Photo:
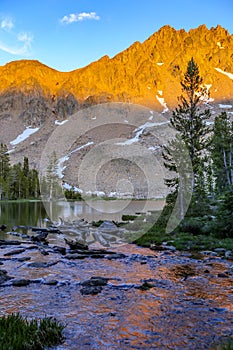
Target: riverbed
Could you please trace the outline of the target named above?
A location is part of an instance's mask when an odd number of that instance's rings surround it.
[[[155,251],[130,244],[125,244],[104,249],[95,242],[89,249],[100,253],[74,255],[64,242],[64,235],[49,235],[49,244],[42,246],[21,238],[21,245],[1,246],[0,252],[1,260],[0,270],[6,270],[11,279],[0,285],[0,315],[19,312],[29,318],[35,317],[52,316],[67,324],[64,331],[65,341],[55,350],[116,349],[156,349],[191,350],[214,349],[213,344],[217,344],[228,337],[233,336],[233,261],[227,261],[221,257],[202,254],[194,255],[190,252],[167,251]],[[101,277],[107,279],[101,288],[84,292],[84,283],[94,277]],[[12,284],[14,280],[27,280],[28,284],[19,286]],[[65,254],[55,250],[57,246],[66,248]],[[19,252],[14,253],[18,248]]]

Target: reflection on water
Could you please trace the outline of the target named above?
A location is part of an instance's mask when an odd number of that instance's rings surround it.
[[[226,335],[233,334],[233,309],[232,278],[217,278],[218,273],[225,271],[230,264],[223,261],[219,262],[212,261],[209,275],[204,272],[207,268],[205,260],[200,261],[183,257],[178,253],[165,254],[161,252],[157,253],[148,249],[136,247],[132,244],[113,249],[126,254],[126,258],[114,260],[86,258],[88,259],[71,261],[57,254],[51,253],[47,256],[42,256],[38,250],[26,250],[21,256],[30,256],[31,260],[25,263],[9,260],[4,261],[4,266],[11,276],[36,280],[54,279],[58,281],[56,287],[38,283],[32,283],[26,287],[17,288],[12,286],[0,288],[0,315],[20,311],[24,316],[31,317],[54,316],[67,324],[65,331],[66,340],[64,344],[56,348],[56,350],[98,349],[102,350],[113,349],[171,349],[178,350],[209,349],[214,340]],[[93,276],[100,276],[109,278],[108,284],[104,287],[102,292],[96,295],[82,295],[80,291],[81,287],[80,283]],[[32,261],[46,262],[57,262],[57,264],[44,268],[29,267]],[[145,279],[155,286],[149,290],[143,291],[137,289]]]
[[[93,199],[93,200],[74,202],[44,202],[44,205],[47,212],[48,217],[53,221],[58,221],[60,216],[65,220],[72,221],[76,219],[84,219],[89,222],[94,221],[102,220],[121,221],[123,213],[125,215],[140,213],[145,213],[151,211],[159,211],[163,208],[164,204],[164,200],[135,200],[131,201],[125,200],[107,200]]]
[[[88,201],[67,202],[63,201],[57,202],[47,202],[29,201],[20,203],[16,202],[0,202],[0,224],[6,224],[9,228],[15,225],[36,226],[44,226],[44,219],[47,218],[53,221],[59,221],[60,217],[66,220],[84,219],[88,221],[88,222],[102,220],[106,220],[121,221],[123,214],[132,214],[151,211],[157,211],[162,209],[164,205],[164,200],[137,200],[128,202],[124,200],[96,200]]]
[[[39,226],[43,224],[43,220],[46,216],[46,212],[43,205],[41,201],[29,201],[18,203],[20,202],[8,202],[2,201],[4,202],[0,202],[0,224],[6,224],[8,228],[15,225],[34,226],[38,225]]]

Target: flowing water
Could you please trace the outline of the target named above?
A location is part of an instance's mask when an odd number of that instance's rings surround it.
[[[130,244],[126,244],[110,250],[125,254],[115,259],[110,259],[109,255],[104,255],[103,259],[90,257],[82,260],[71,260],[49,248],[55,245],[64,246],[64,236],[52,234],[49,237],[48,255],[44,255],[32,244],[25,243],[20,246],[26,248],[21,254],[9,256],[5,255],[13,247],[1,247],[0,252],[2,264],[1,269],[5,269],[11,277],[29,279],[34,283],[21,287],[15,287],[8,283],[0,288],[0,315],[19,312],[28,317],[54,316],[66,324],[64,334],[66,338],[64,343],[55,350],[102,349],[168,349],[191,350],[214,349],[212,345],[229,336],[233,336],[233,261],[224,261],[221,257],[193,256],[189,253],[163,251],[157,252]],[[84,295],[80,292],[82,287],[81,283],[95,276],[105,277],[109,279],[107,285],[103,287],[102,292],[95,295]],[[145,290],[138,289],[146,281],[151,284],[152,288]],[[47,263],[46,267],[33,267],[32,262]],[[45,284],[53,280],[57,281],[56,285]],[[23,258],[31,259],[23,262]]]

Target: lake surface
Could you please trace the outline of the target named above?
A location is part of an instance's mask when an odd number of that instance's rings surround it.
[[[63,201],[59,202],[49,202],[31,201],[19,203],[17,202],[0,202],[0,224],[6,224],[8,228],[10,228],[16,225],[33,226],[39,226],[43,227],[47,224],[45,219],[49,219],[53,221],[59,221],[59,217],[65,220],[86,219],[88,222],[102,220],[108,220],[121,221],[123,214],[132,214],[151,211],[158,211],[162,209],[164,204],[164,200],[117,200],[98,200],[70,202]]]

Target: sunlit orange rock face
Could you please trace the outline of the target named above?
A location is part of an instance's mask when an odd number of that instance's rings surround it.
[[[142,104],[159,111],[163,109],[155,95],[163,96],[168,106],[172,108],[177,105],[177,96],[181,93],[180,82],[186,69],[188,60],[193,56],[199,67],[201,76],[209,87],[211,96],[216,101],[227,101],[233,99],[233,76],[227,73],[233,74],[233,35],[229,34],[227,30],[219,26],[209,29],[204,25],[186,32],[182,29],[177,31],[169,26],[165,26],[142,43],[136,42],[126,50],[120,53],[111,59],[107,55],[83,68],[68,72],[59,72],[44,65],[37,61],[27,60],[15,61],[0,67],[0,93],[13,92],[20,92],[24,94],[44,95],[48,99],[53,100],[60,96],[73,95],[78,102],[90,104],[111,101],[127,101]]]

